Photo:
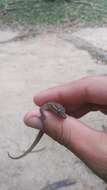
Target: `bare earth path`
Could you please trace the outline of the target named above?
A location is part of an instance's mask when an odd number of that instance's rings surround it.
[[[35,137],[36,130],[25,127],[22,119],[25,113],[35,107],[35,106],[32,102],[33,95],[41,90],[73,80],[74,80],[87,75],[102,74],[107,74],[107,65],[100,59],[98,61],[94,55],[94,59],[90,54],[91,52],[84,48],[79,48],[79,50],[71,40],[72,36],[76,38],[78,37],[85,40],[90,43],[95,47],[100,48],[106,52],[107,52],[107,28],[87,28],[83,29],[80,29],[72,34],[69,32],[58,31],[53,33],[45,32],[34,37],[15,39],[19,35],[18,31],[4,30],[0,30],[0,105],[1,109],[0,116],[0,190],[46,190],[45,185],[68,178],[72,181],[76,181],[76,184],[62,189],[65,190],[106,190],[106,184],[92,173],[80,160],[62,146],[58,144],[45,135],[37,147],[35,151],[24,158],[16,161],[9,159],[7,155],[7,151],[19,153],[27,148],[32,142]],[[107,125],[107,118],[99,113],[92,113],[81,119],[92,127],[95,127],[101,129],[101,125],[103,124]],[[52,187],[46,189],[52,190]]]

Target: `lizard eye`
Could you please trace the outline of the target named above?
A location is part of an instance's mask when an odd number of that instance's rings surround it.
[[[62,110],[61,108],[58,108],[58,109],[59,114]]]

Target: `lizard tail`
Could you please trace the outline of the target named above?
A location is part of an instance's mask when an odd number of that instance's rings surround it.
[[[8,154],[9,158],[14,159],[19,159],[25,156],[32,151],[32,149],[36,146],[43,135],[44,134],[43,130],[40,130],[40,131],[37,136],[36,138],[30,147],[22,154],[16,157],[12,156],[8,151]]]

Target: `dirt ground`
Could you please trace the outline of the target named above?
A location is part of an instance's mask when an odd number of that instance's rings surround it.
[[[32,153],[20,160],[12,160],[8,158],[7,153],[8,151],[17,155],[28,147],[32,142],[35,137],[35,134],[39,132],[24,126],[23,117],[25,113],[35,107],[32,100],[33,96],[38,92],[44,89],[54,86],[86,76],[102,74],[107,74],[107,65],[96,59],[93,59],[87,51],[76,48],[72,43],[67,41],[65,37],[78,36],[82,39],[84,39],[93,44],[97,47],[101,47],[105,51],[107,51],[107,28],[80,28],[72,33],[71,30],[52,32],[48,31],[23,40],[14,40],[20,32],[16,30],[5,29],[0,31],[0,85],[1,89],[0,94],[0,104],[1,108],[0,117],[0,190],[51,190],[56,189],[51,186],[46,188],[45,186],[64,179],[70,179],[77,182],[73,185],[61,188],[64,190],[106,190],[106,184],[92,173],[78,158],[66,149],[45,135],[41,141]],[[107,119],[102,113],[90,113],[81,120],[91,126],[101,129],[102,124],[107,124]]]

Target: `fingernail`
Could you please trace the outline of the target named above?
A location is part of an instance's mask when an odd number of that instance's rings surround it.
[[[30,115],[30,113],[27,113],[24,118],[24,123],[28,126],[29,126],[33,128],[39,129],[39,130],[43,129],[43,124],[39,117],[40,116],[34,115]]]

